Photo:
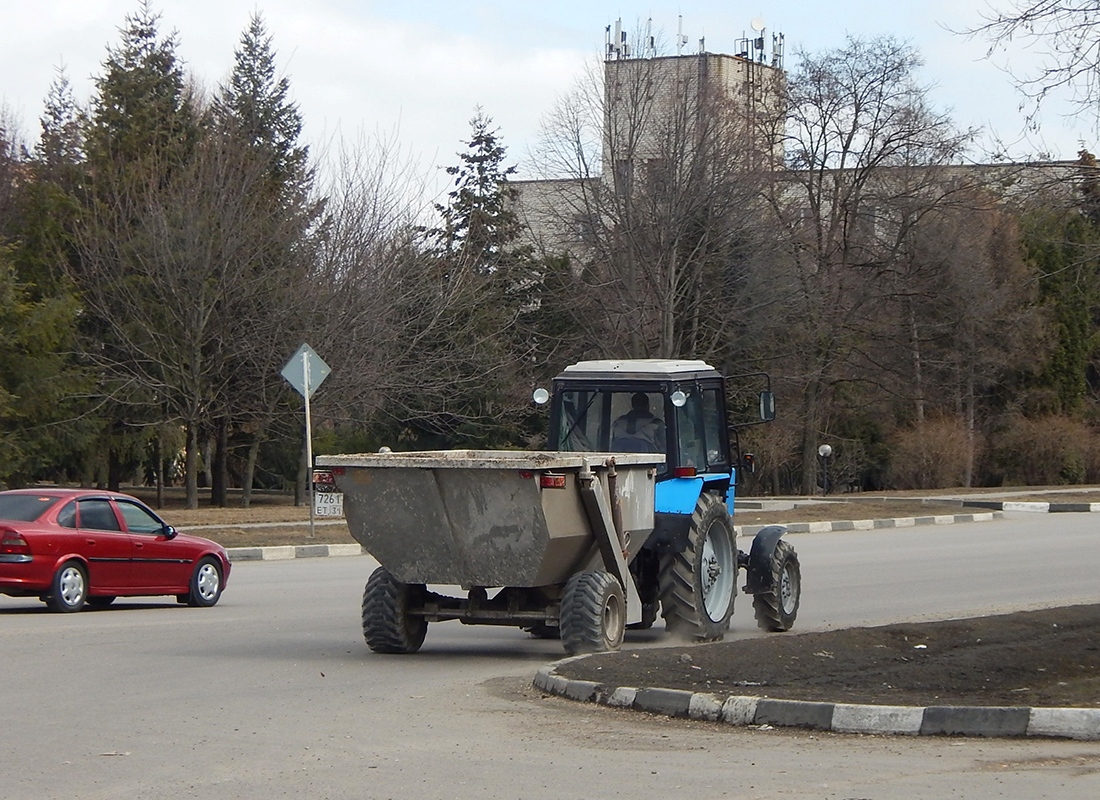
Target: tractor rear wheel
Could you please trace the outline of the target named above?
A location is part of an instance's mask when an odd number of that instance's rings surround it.
[[[365,587],[362,603],[362,627],[365,641],[373,652],[388,654],[405,654],[418,652],[424,640],[428,623],[424,617],[410,613],[410,609],[423,599],[425,588],[422,584],[407,584],[397,581],[384,567],[379,567],[371,575]]]
[[[772,632],[785,632],[793,626],[799,606],[801,586],[800,567],[796,552],[788,542],[780,540],[776,545],[772,558],[772,585],[770,591],[753,595],[754,614],[758,625],[761,629]]]
[[[667,629],[671,632],[702,640],[720,640],[728,630],[736,593],[737,567],[736,536],[725,503],[718,496],[704,493],[698,499],[691,521],[686,548],[681,552],[665,556],[659,576],[661,606]]]
[[[626,609],[623,591],[617,579],[609,573],[601,571],[585,571],[573,575],[567,582],[562,596],[560,614],[560,633],[564,648],[569,655],[617,650],[621,647],[625,630]]]

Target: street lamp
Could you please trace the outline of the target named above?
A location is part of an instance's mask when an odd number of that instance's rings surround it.
[[[827,496],[829,488],[828,458],[832,455],[833,449],[830,444],[822,444],[818,449],[818,455],[821,457],[823,466],[823,494]]]

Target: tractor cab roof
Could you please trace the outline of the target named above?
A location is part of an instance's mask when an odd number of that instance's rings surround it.
[[[630,359],[626,360],[603,360],[583,361],[567,367],[554,379],[558,381],[657,381],[661,380],[674,381],[687,381],[705,378],[721,378],[720,374],[715,368],[700,360],[666,359]]]

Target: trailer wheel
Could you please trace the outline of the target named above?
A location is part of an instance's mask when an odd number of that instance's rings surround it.
[[[772,632],[783,632],[789,630],[794,624],[800,601],[801,582],[799,561],[792,545],[782,540],[777,543],[772,559],[772,588],[767,592],[755,594],[753,598],[754,613],[758,625],[761,629]]]
[[[704,640],[720,640],[728,629],[736,594],[737,564],[736,537],[725,503],[717,496],[704,493],[699,498],[692,516],[687,546],[682,552],[664,557],[659,576],[661,605],[666,627],[671,632]]]
[[[625,602],[622,588],[616,578],[609,573],[601,571],[585,571],[573,575],[566,584],[561,601],[560,620],[560,631],[564,649],[571,655],[576,654],[619,650],[622,643],[625,630]]]
[[[370,649],[376,653],[393,654],[415,653],[419,650],[424,640],[428,623],[423,617],[410,614],[409,609],[424,593],[424,585],[400,583],[384,567],[379,567],[371,575],[366,584],[362,602],[362,627],[365,640]]]

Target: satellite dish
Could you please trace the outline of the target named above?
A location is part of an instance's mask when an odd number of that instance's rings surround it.
[[[758,16],[758,17],[753,18],[750,24],[752,29],[757,32],[764,31],[765,25],[763,18]]]

